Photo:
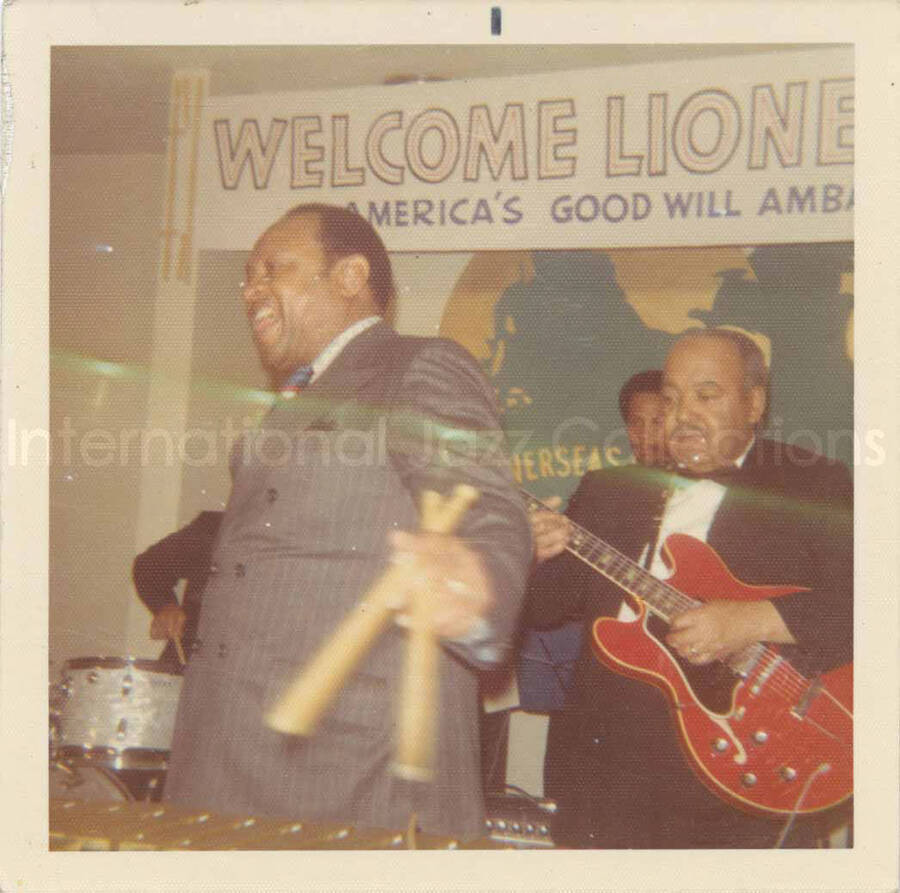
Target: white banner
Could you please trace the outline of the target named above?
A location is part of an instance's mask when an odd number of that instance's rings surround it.
[[[197,237],[200,248],[248,249],[260,232],[289,207],[306,201],[351,205],[374,224],[391,251],[418,251],[784,243],[852,240],[854,80],[852,47],[775,52],[682,62],[431,83],[209,98],[203,124],[198,184]]]

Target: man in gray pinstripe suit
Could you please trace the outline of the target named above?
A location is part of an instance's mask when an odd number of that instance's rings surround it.
[[[302,205],[286,214],[259,238],[249,259],[243,298],[261,360],[281,395],[262,425],[240,443],[232,458],[233,488],[214,552],[198,630],[199,644],[185,674],[165,798],[225,813],[251,813],[402,829],[415,811],[421,830],[472,838],[481,832],[483,819],[478,731],[478,669],[493,666],[507,655],[532,555],[529,525],[502,451],[493,393],[469,354],[449,340],[400,337],[380,317],[393,294],[391,265],[378,235],[360,216],[326,205]],[[399,551],[418,553],[428,566],[428,584],[437,602],[436,629],[443,640],[434,782],[419,784],[401,781],[390,773],[396,693],[405,648],[405,633],[393,626],[370,651],[310,739],[284,735],[264,726],[263,715],[285,686]],[[418,494],[426,488],[448,492],[458,481],[475,485],[481,494],[454,537],[416,535]],[[297,396],[284,386],[309,380]]]

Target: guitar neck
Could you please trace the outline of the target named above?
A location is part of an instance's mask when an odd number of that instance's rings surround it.
[[[703,602],[690,597],[657,578],[639,564],[583,527],[568,519],[571,526],[571,532],[566,546],[567,550],[628,594],[643,601],[652,612],[668,623],[684,611],[702,606]],[[761,643],[754,643],[723,661],[734,671],[742,675],[758,660],[765,648]],[[554,511],[527,491],[521,488],[528,510]]]
[[[566,549],[627,593],[644,601],[652,611],[668,623],[680,613],[703,604],[666,585],[637,563],[594,534],[569,519],[571,530]],[[529,510],[554,511],[523,489]]]

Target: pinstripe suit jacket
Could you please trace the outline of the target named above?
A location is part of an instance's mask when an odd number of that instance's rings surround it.
[[[387,532],[416,526],[418,493],[426,487],[446,491],[459,480],[475,484],[482,496],[463,521],[461,533],[486,562],[497,598],[490,620],[498,645],[508,647],[523,594],[531,553],[529,526],[502,453],[492,391],[467,352],[446,340],[404,338],[381,322],[354,339],[316,381],[294,401],[281,401],[233,458],[233,489],[213,556],[213,573],[205,591],[199,629],[200,644],[186,671],[166,788],[166,798],[223,812],[267,814],[401,829],[415,810],[423,830],[467,837],[480,834],[483,818],[478,730],[477,679],[478,654],[459,646],[442,652],[435,780],[429,785],[401,782],[390,774],[397,687],[406,642],[403,632],[393,627],[377,642],[309,740],[283,735],[264,727],[262,714],[388,563]],[[479,432],[476,456],[468,432]]]

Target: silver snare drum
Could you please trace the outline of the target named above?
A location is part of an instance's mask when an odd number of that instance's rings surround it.
[[[160,669],[156,661],[130,658],[107,658],[87,657],[70,660],[63,667],[61,681],[51,693],[51,713],[57,759],[80,765],[97,765],[112,769],[140,769],[165,768],[172,737],[176,710],[183,677]]]

